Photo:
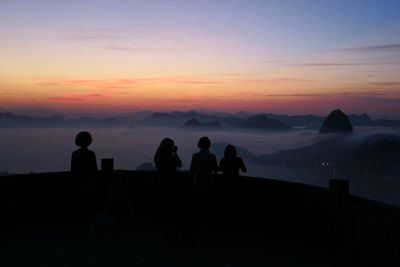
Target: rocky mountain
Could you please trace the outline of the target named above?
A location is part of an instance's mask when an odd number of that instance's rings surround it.
[[[284,150],[269,154],[255,154],[243,147],[237,146],[238,156],[242,157],[245,162],[257,165],[267,166],[279,168],[287,170],[297,170],[306,173],[320,172],[331,173],[335,168],[335,172],[342,177],[352,177],[355,179],[363,179],[360,177],[369,177],[375,179],[380,179],[383,177],[396,177],[400,178],[400,136],[396,134],[380,132],[381,133],[355,134],[351,135],[333,134],[319,135],[315,143],[296,149]],[[218,158],[222,158],[227,143],[222,142],[218,142],[212,145],[212,152],[216,154]]]
[[[351,122],[347,116],[340,109],[336,109],[330,113],[323,123],[320,129],[319,134],[334,133],[353,133],[353,126]]]
[[[270,118],[264,114],[252,115],[241,111],[239,114],[230,114],[220,113],[216,114],[212,113],[201,113],[196,111],[182,112],[175,111],[173,112],[162,113],[158,112],[154,113],[148,123],[152,123],[153,125],[164,126],[164,125],[175,126],[183,125],[185,127],[219,128],[223,126],[223,128],[238,128],[256,130],[290,130],[294,128],[276,119]],[[206,124],[199,122],[201,121],[206,121]]]
[[[245,119],[238,119],[234,124],[233,126],[250,129],[261,130],[291,130],[294,129],[290,126],[281,122],[278,120],[269,118],[265,115],[261,114]]]
[[[165,112],[159,112],[153,113],[149,122],[151,124],[165,125],[170,124],[178,127],[183,124],[188,120],[192,118],[195,118],[201,121],[218,121],[225,127],[243,127],[248,128],[248,125],[243,121],[248,119],[255,120],[254,117],[266,117],[270,119],[274,119],[288,126],[316,129],[320,129],[326,117],[311,114],[303,115],[289,115],[269,113],[258,113],[258,114],[242,111],[233,114],[218,112],[211,112],[193,111],[194,110],[186,112],[181,111]],[[373,120],[368,114],[364,113],[360,115],[352,114],[347,116],[353,126],[384,127],[400,127],[400,120],[391,120],[383,119]]]
[[[325,118],[320,116],[310,114],[306,115],[287,115],[279,114],[279,115],[271,113],[266,113],[265,115],[270,118],[279,120],[280,121],[288,125],[295,127],[296,127],[319,128],[323,122]]]
[[[271,113],[261,113],[257,114],[242,111],[237,113],[232,114],[220,112],[202,111],[187,111],[157,112],[147,111],[124,114],[108,118],[101,116],[84,115],[86,116],[69,118],[61,114],[56,114],[57,111],[45,109],[22,109],[18,111],[22,114],[12,112],[0,111],[0,127],[48,127],[79,126],[87,123],[91,126],[99,127],[120,126],[134,127],[139,126],[157,126],[180,127],[190,119],[195,118],[201,122],[210,122],[215,121],[225,128],[236,128],[264,130],[288,130],[295,127],[314,129],[319,129],[326,118],[314,115],[279,115]],[[353,114],[347,115],[353,126],[383,127],[400,127],[400,120],[396,120],[380,119],[374,120],[365,113],[360,115]],[[214,127],[219,127],[215,123]]]
[[[360,115],[352,114],[348,115],[348,117],[352,124],[358,126],[371,126],[375,124],[375,122],[368,114],[364,113]]]
[[[400,136],[389,133],[378,133],[374,134],[346,135],[334,134],[321,136],[319,141],[311,145],[296,149],[281,151],[267,155],[251,155],[249,159],[255,164],[279,166],[290,168],[310,169],[325,168],[335,168],[344,172],[348,171],[357,172],[367,172],[371,174],[399,174],[400,168]]]

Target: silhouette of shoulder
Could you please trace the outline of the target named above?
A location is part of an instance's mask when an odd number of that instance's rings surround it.
[[[219,171],[222,171],[224,175],[231,176],[239,176],[239,171],[241,170],[246,173],[247,169],[241,157],[234,157],[232,158],[222,158],[220,161],[219,167]]]
[[[74,172],[92,172],[97,171],[97,163],[96,156],[94,152],[86,148],[79,148],[72,153],[71,164],[71,171]]]
[[[92,137],[90,133],[85,131],[77,133],[75,140],[75,144],[80,147],[80,148],[73,152],[71,158],[71,171],[76,173],[80,173],[93,172],[97,171],[97,163],[96,156],[94,152],[88,149],[88,148],[92,142]]]
[[[209,150],[202,150],[198,152],[193,154],[191,163],[190,170],[195,172],[197,171],[212,172],[216,172],[218,169],[216,156],[208,151]]]

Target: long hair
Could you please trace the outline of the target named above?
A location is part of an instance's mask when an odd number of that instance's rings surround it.
[[[174,145],[175,145],[173,140],[169,138],[164,138],[161,142],[155,154],[154,159],[155,164],[158,169],[159,169],[162,164],[163,160],[171,155],[173,155],[172,154],[174,150]]]
[[[235,158],[237,156],[237,152],[235,146],[229,144],[229,145],[226,146],[224,153],[225,158]]]

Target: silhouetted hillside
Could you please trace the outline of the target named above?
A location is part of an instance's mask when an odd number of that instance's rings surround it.
[[[271,113],[266,113],[265,115],[271,118],[276,119],[286,124],[290,125],[294,127],[319,128],[324,120],[325,118],[323,117],[309,114],[307,115],[279,115]]]
[[[292,127],[275,119],[272,119],[263,114],[251,116],[243,112],[238,116],[226,114],[220,114],[216,115],[201,113],[195,111],[183,112],[174,111],[169,113],[162,113],[156,112],[151,117],[150,123],[161,126],[166,125],[174,126],[179,125],[185,125],[185,127],[209,128],[213,127],[218,128],[218,124],[226,128],[238,128],[254,130],[289,130],[293,129]],[[206,125],[201,125],[205,123],[200,123],[200,121],[207,121]],[[187,121],[188,116],[191,120]],[[192,120],[195,116],[196,120]]]
[[[376,121],[373,121],[369,115],[365,113],[364,113],[360,115],[352,114],[348,115],[349,120],[350,120],[353,125],[362,126],[371,126],[376,125]]]
[[[165,119],[169,120],[174,119],[183,119],[181,118],[187,119],[194,118],[194,117],[203,119],[212,118],[216,117],[216,116],[205,114],[207,113],[201,113],[196,111],[192,111],[194,110],[186,112],[182,111],[162,112],[156,112],[151,115],[151,118],[154,119]]]
[[[248,120],[260,116],[264,116],[270,119],[275,119],[282,123],[292,127],[302,127],[315,129],[315,128],[319,129],[323,123],[326,117],[309,114],[307,115],[288,115],[268,113],[262,113],[256,114],[243,111],[237,113],[231,114],[219,112],[207,112],[191,111],[187,112],[177,111],[172,112],[155,112],[151,117],[152,124],[167,124],[177,126],[181,125],[191,118],[196,118],[201,121],[218,121],[225,127],[241,127],[247,123],[239,120]],[[354,114],[347,115],[349,119],[354,126],[385,127],[400,127],[400,120],[391,120],[381,119],[375,120],[371,119],[369,115],[365,113],[360,115]]]
[[[292,127],[281,122],[275,119],[271,119],[266,116],[262,114],[245,119],[238,120],[236,125],[235,126],[243,128],[262,130],[290,130],[294,129]]]
[[[251,116],[252,115],[244,111],[241,111],[235,114],[232,115],[242,119],[245,118],[247,118]]]
[[[214,121],[202,123],[200,122],[196,119],[191,119],[184,123],[182,127],[185,128],[197,128],[214,129],[218,129],[222,128],[221,124],[217,121]]]
[[[95,118],[90,116],[86,116],[79,118],[69,118],[61,114],[50,116],[45,115],[58,112],[56,111],[44,109],[31,110],[33,114],[29,113],[30,109],[23,109],[20,111],[29,115],[20,115],[9,112],[0,112],[0,128],[11,127],[79,127],[83,126],[92,127],[105,127],[124,126],[128,127],[143,126],[157,126],[180,127],[190,119],[195,118],[201,122],[210,122],[215,121],[225,128],[236,128],[266,130],[289,129],[292,127],[300,127],[316,129],[320,127],[325,118],[314,115],[278,115],[270,113],[265,113],[255,114],[242,111],[238,113],[232,114],[220,112],[202,111],[190,111],[156,112],[146,111],[133,113],[107,118]],[[391,120],[383,119],[373,120],[365,113],[361,115],[351,114],[348,117],[354,126],[385,127],[400,127],[400,120]],[[34,113],[40,115],[35,117]]]
[[[174,266],[178,267],[223,266],[241,267],[282,266],[397,266],[400,261],[397,245],[400,241],[400,231],[398,225],[399,209],[357,197],[343,191],[277,180],[240,177],[232,182],[216,175],[214,185],[207,189],[192,187],[192,176],[187,172],[180,172],[168,180],[169,186],[159,177],[158,172],[124,171],[115,171],[111,173],[101,172],[87,177],[79,177],[67,172],[9,176],[0,178],[0,190],[2,218],[0,224],[2,255],[0,262],[3,266],[59,266],[61,261],[63,266]],[[393,264],[375,265],[369,262]]]
[[[191,119],[196,118],[202,121],[216,121],[219,116],[209,115],[205,113],[201,113],[196,111],[190,111],[186,112],[180,111],[174,111],[172,112],[157,112],[153,113],[148,121],[143,121],[144,124],[148,124],[158,126],[169,126],[180,127],[186,122]]]
[[[333,111],[332,111],[325,120],[320,129],[319,134],[334,133],[353,133],[353,126],[351,122],[347,116],[341,110],[337,109]]]
[[[288,167],[293,168],[313,169],[317,168],[326,167],[336,168],[340,172],[372,172],[377,177],[385,175],[395,175],[399,176],[400,170],[400,136],[393,134],[389,134],[381,133],[379,134],[369,134],[353,136],[331,135],[314,144],[297,149],[281,151],[268,155],[253,155],[251,159],[253,163]]]

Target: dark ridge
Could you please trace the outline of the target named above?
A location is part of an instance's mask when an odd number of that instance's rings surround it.
[[[40,262],[40,266],[57,266],[62,258],[63,265],[74,266],[232,266],[376,266],[369,263],[384,263],[378,266],[399,266],[400,258],[398,247],[400,240],[399,209],[350,195],[338,187],[340,181],[333,182],[330,190],[313,186],[276,180],[241,177],[233,182],[220,183],[221,176],[215,177],[215,185],[209,188],[193,188],[191,174],[182,171],[167,181],[160,181],[157,172],[145,171],[115,171],[111,173],[100,172],[91,176],[81,177],[66,173],[53,173],[7,176],[0,179],[1,214],[0,227],[2,254],[0,262],[3,266],[33,266],[32,261]]]
[[[368,114],[364,113],[360,115],[352,114],[348,116],[353,125],[360,126],[370,126],[374,124],[374,122]]]
[[[151,117],[153,119],[161,119],[168,118],[169,116],[168,114],[159,112],[156,112],[152,114]]]
[[[238,126],[240,127],[252,129],[269,130],[289,130],[293,129],[292,127],[279,121],[280,120],[272,119],[262,114],[247,118],[249,119],[243,119],[238,122]]]
[[[353,133],[353,126],[351,122],[347,116],[340,109],[336,109],[330,113],[323,123],[320,129],[319,134],[332,133]]]
[[[70,118],[62,114],[51,116],[37,116],[35,114],[42,114],[34,112],[28,115],[20,115],[8,112],[1,112],[0,108],[0,128],[13,127],[79,127],[83,126],[88,127],[116,127],[125,126],[129,127],[138,126],[167,126],[180,127],[191,118],[195,118],[201,121],[209,122],[217,122],[227,128],[242,128],[266,130],[281,129],[292,127],[303,127],[313,129],[318,129],[326,118],[314,115],[280,115],[269,113],[264,113],[255,115],[251,113],[241,112],[234,114],[221,113],[221,112],[192,111],[153,112],[149,111],[139,112],[133,114],[106,118],[97,118],[85,116],[78,118]],[[400,127],[400,120],[379,119],[375,120],[371,119],[368,114],[365,113],[360,115],[352,114],[348,116],[353,126],[361,126],[384,127],[396,128]],[[270,122],[275,119],[278,123]],[[216,123],[212,126],[218,127]]]
[[[194,118],[195,119],[191,119],[184,123],[182,127],[185,128],[207,128],[211,129],[213,128],[215,129],[222,128],[221,124],[217,121],[208,122],[204,123],[199,122],[198,120]]]
[[[388,175],[395,177],[399,177],[400,155],[400,136],[393,134],[383,134],[373,134],[360,137],[343,135],[333,136],[327,138],[310,145],[295,149],[280,151],[267,155],[258,155],[250,154],[247,159],[254,164],[281,166],[288,168],[303,169],[310,171],[325,168],[322,164],[327,164],[337,169],[337,174],[346,177],[354,177],[355,180],[365,176],[375,179],[382,179],[383,176]]]

